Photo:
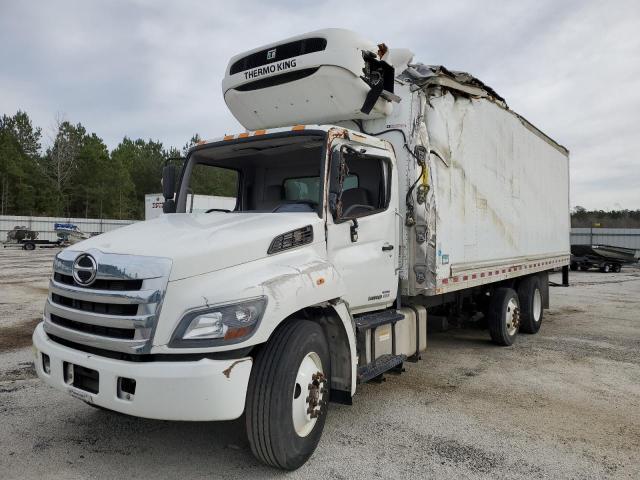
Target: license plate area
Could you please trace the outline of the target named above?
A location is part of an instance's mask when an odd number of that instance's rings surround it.
[[[95,370],[84,367],[67,362],[64,362],[63,369],[65,383],[76,388],[92,394],[97,394],[99,391],[99,372]]]

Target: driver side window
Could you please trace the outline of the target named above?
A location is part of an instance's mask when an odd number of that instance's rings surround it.
[[[386,160],[380,157],[367,155],[349,155],[345,159],[348,174],[345,178],[343,185],[341,199],[341,218],[349,218],[366,216],[386,209],[389,203],[390,189],[389,168]],[[352,183],[351,178],[357,178],[357,183]]]

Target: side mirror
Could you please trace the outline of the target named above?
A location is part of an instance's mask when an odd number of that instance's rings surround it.
[[[176,169],[174,165],[166,165],[163,169],[162,180],[163,196],[165,200],[163,208],[163,213],[175,213],[176,207],[174,199],[176,183]]]

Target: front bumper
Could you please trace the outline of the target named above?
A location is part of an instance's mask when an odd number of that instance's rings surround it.
[[[126,414],[140,417],[167,420],[206,421],[236,419],[243,413],[247,388],[252,365],[251,356],[234,360],[162,361],[141,363],[116,360],[72,349],[54,342],[48,338],[41,323],[36,328],[33,335],[33,342],[35,349],[35,363],[37,375],[49,385],[84,401]],[[98,393],[92,393],[73,386],[64,380],[64,362],[99,372]],[[118,388],[118,377],[134,379],[136,383],[135,392],[128,400]],[[44,371],[42,357],[43,353],[49,356],[50,373]]]

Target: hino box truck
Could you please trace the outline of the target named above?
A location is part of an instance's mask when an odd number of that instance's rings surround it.
[[[151,419],[209,421],[243,418],[254,456],[271,466],[292,470],[304,464],[318,445],[331,401],[351,404],[360,383],[380,379],[385,372],[400,372],[427,348],[427,317],[483,321],[496,345],[512,346],[519,332],[537,333],[548,305],[548,271],[569,265],[569,152],[511,109],[499,94],[470,74],[414,62],[410,50],[390,48],[343,29],[327,29],[290,38],[237,55],[229,61],[222,87],[225,103],[247,131],[201,142],[190,150],[181,168],[166,166],[162,178],[165,215],[92,238],[60,251],[55,260],[42,322],[33,333],[38,376],[47,383],[95,407]],[[234,191],[234,207],[190,212],[191,195],[228,195]]]

